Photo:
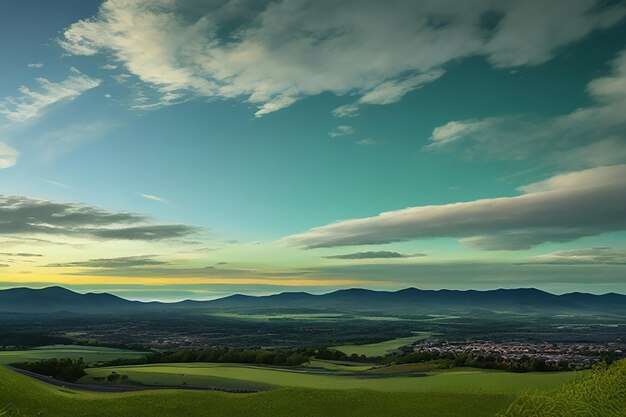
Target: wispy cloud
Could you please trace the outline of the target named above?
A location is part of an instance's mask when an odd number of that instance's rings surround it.
[[[28,68],[33,69],[39,69],[44,67],[44,64],[42,63],[28,63],[27,66]]]
[[[358,115],[359,108],[363,105],[385,105],[395,103],[401,100],[406,94],[419,88],[426,84],[434,81],[444,75],[444,71],[440,69],[436,69],[425,73],[418,74],[402,79],[387,81],[380,84],[370,91],[366,93],[354,103],[341,106],[333,110],[333,115],[337,117],[352,117]]]
[[[609,247],[597,247],[593,248],[588,248],[571,250],[559,251],[547,254],[535,256],[520,264],[524,264],[568,265],[626,265],[626,250],[620,249],[616,249]]]
[[[15,165],[19,156],[19,152],[15,149],[6,144],[0,142],[0,169],[4,169],[9,168]]]
[[[36,139],[37,151],[44,161],[50,161],[69,153],[80,147],[97,140],[113,130],[119,127],[119,123],[114,121],[102,120],[83,122],[69,125],[62,128],[48,131]]]
[[[70,76],[61,82],[55,83],[43,78],[36,78],[40,88],[34,90],[24,86],[19,87],[20,96],[8,97],[0,102],[0,114],[4,114],[7,119],[13,122],[23,122],[37,118],[46,110],[56,103],[72,100],[89,90],[99,86],[101,81],[97,79],[93,79],[83,74],[73,67]]]
[[[362,146],[369,146],[374,145],[377,143],[374,139],[368,138],[367,138],[357,141],[357,145],[358,144]]]
[[[513,115],[493,117],[480,120],[475,119],[455,121],[451,121],[434,129],[425,149],[432,151],[455,151],[468,158],[488,158],[506,160],[520,160],[533,158],[534,161],[577,169],[602,165],[620,164],[626,161],[626,49],[614,59],[611,74],[594,79],[587,86],[587,92],[593,101],[592,105],[580,108],[570,113],[551,118],[523,115]]]
[[[147,194],[139,193],[139,195],[145,199],[146,199],[162,203],[167,203],[168,201],[164,198],[151,194]]]
[[[594,30],[609,27],[619,22],[626,12],[626,7],[618,2],[555,0],[546,5],[538,2],[486,0],[481,2],[392,0],[384,3],[376,0],[354,2],[284,0],[260,3],[250,0],[231,2],[198,2],[192,14],[185,3],[166,0],[144,0],[128,1],[108,0],[101,5],[96,16],[75,23],[65,30],[59,44],[70,53],[89,56],[104,52],[115,59],[113,65],[122,65],[135,76],[160,94],[160,102],[151,105],[167,105],[181,100],[181,95],[195,97],[217,97],[243,100],[256,106],[258,116],[282,109],[305,97],[327,92],[359,95],[361,104],[382,104],[395,102],[409,91],[440,76],[445,64],[471,56],[484,56],[493,66],[505,68],[538,65],[550,59],[563,47],[583,38]],[[499,17],[493,25],[485,25],[484,15],[494,14]],[[533,30],[529,32],[524,22],[533,22]]]
[[[339,125],[338,127],[333,130],[329,132],[328,133],[329,136],[333,138],[353,134],[354,130],[352,126],[346,125]]]
[[[44,182],[63,188],[71,189],[73,187],[67,184],[51,180],[47,179],[43,179]]]
[[[90,259],[86,261],[77,261],[73,262],[48,264],[44,267],[69,268],[125,268],[141,266],[165,265],[169,262],[156,259],[154,255],[142,255],[140,256],[133,256],[110,258],[104,258]]]
[[[441,205],[421,206],[383,213],[373,217],[338,222],[284,238],[283,242],[298,247],[313,248],[386,243],[437,237],[459,237],[463,244],[482,250],[521,250],[546,242],[562,242],[613,231],[626,230],[626,164],[591,169],[560,175],[520,188],[522,195],[513,197],[495,198]]]
[[[401,258],[422,257],[427,255],[419,253],[413,254],[404,254],[396,252],[390,251],[368,251],[366,252],[359,252],[346,254],[327,256],[324,258],[331,259],[341,259],[345,260],[360,259],[396,259]]]

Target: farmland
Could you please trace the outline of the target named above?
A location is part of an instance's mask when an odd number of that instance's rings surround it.
[[[429,332],[416,332],[414,336],[394,339],[372,344],[354,345],[347,345],[335,346],[332,348],[349,355],[355,354],[359,356],[363,355],[370,357],[382,356],[390,352],[403,346],[411,344],[415,342],[429,338],[433,334]]]

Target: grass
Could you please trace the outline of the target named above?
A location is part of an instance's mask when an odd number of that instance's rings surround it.
[[[253,394],[232,394],[217,392],[170,390],[123,393],[89,393],[56,388],[0,367],[0,404],[11,404],[6,417],[108,417],[112,416],[159,417],[181,416],[190,417],[218,416],[223,417],[365,417],[369,416],[384,417],[408,416],[417,417],[492,417],[496,413],[503,410],[514,399],[512,395],[489,393],[469,393],[431,392],[427,393],[389,392],[358,390],[335,390],[288,388]]]
[[[82,357],[85,362],[90,363],[113,360],[119,358],[123,358],[130,359],[145,356],[146,353],[120,349],[101,347],[70,345],[51,345],[32,349],[11,351],[0,351],[0,364],[5,364],[21,362],[30,362],[54,358],[78,358]]]
[[[323,360],[316,359],[308,362],[305,366],[312,368],[321,368],[326,369],[331,371],[348,372],[356,372],[363,371],[371,369],[373,365],[369,364],[361,364],[357,363],[348,365],[344,363],[340,363]]]
[[[243,320],[256,321],[283,320],[287,319],[290,320],[326,320],[336,320],[343,317],[343,314],[325,313],[307,313],[299,314],[301,313],[287,314],[245,314],[220,312],[221,313],[210,313],[210,315],[218,317],[237,319]]]
[[[503,416],[507,417],[626,417],[626,359],[608,367],[596,368],[592,373],[588,373],[557,389],[547,391],[528,393],[521,396],[512,404]]]
[[[289,369],[237,364],[187,363],[183,364],[159,364],[86,369],[87,375],[78,382],[85,383],[93,383],[108,375],[113,371],[126,376],[131,380],[147,384],[175,385],[193,380],[195,385],[220,385],[216,381],[223,379],[236,386],[236,380],[248,386],[256,384],[267,386],[318,389],[346,390],[359,389],[382,392],[416,392],[481,393],[514,395],[529,389],[551,388],[573,380],[574,374],[570,372],[554,373],[533,373],[517,374],[498,371],[465,368],[448,372],[440,372],[430,376],[415,377],[407,376],[397,376],[382,378],[368,378],[364,375],[349,376],[313,373],[305,369]]]
[[[288,320],[304,320],[327,321],[354,320],[381,321],[399,321],[404,319],[391,316],[353,316],[340,313],[295,313],[273,314],[246,314],[222,312],[208,314],[212,316],[233,319],[252,321]]]
[[[395,339],[373,344],[355,345],[349,345],[335,346],[331,348],[340,351],[348,355],[356,354],[360,356],[364,355],[368,357],[372,357],[383,356],[388,353],[403,346],[411,344],[417,341],[427,339],[433,334],[429,332],[416,332],[414,336]]]

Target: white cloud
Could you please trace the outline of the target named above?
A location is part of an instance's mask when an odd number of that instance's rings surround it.
[[[479,249],[490,250],[506,249],[511,250],[525,249],[544,242],[561,242],[611,231],[626,230],[626,165],[595,168],[556,176],[544,181],[521,187],[522,195],[513,197],[495,198],[441,205],[421,206],[383,213],[373,217],[342,221],[284,238],[284,242],[290,245],[307,248],[378,244],[437,237],[454,237],[463,238],[462,243]]]
[[[48,131],[36,140],[37,151],[41,156],[43,160],[49,161],[71,152],[77,148],[98,139],[118,126],[117,122],[105,121],[95,121],[70,125],[61,129]]]
[[[541,64],[550,59],[558,49],[582,38],[595,29],[609,27],[624,17],[626,7],[622,4],[602,5],[600,0],[553,0],[548,4],[538,0],[515,1],[481,0],[470,2],[450,0],[392,0],[388,2],[373,0],[282,0],[271,2],[236,0],[217,2],[177,2],[173,0],[108,0],[103,3],[95,17],[77,22],[67,28],[59,42],[69,53],[88,56],[103,52],[111,55],[115,65],[120,65],[161,94],[161,101],[168,102],[168,94],[179,93],[192,96],[242,99],[257,106],[257,116],[279,110],[304,97],[328,91],[337,94],[358,94],[365,103],[385,104],[397,101],[407,92],[442,75],[441,67],[449,62],[470,56],[483,55],[499,68]]]
[[[393,80],[384,82],[367,92],[358,100],[355,103],[341,106],[333,110],[333,114],[337,117],[352,117],[356,115],[361,105],[368,104],[384,105],[398,102],[408,93],[420,87],[441,77],[445,72],[440,69],[436,69],[428,72],[412,76],[402,80]]]
[[[462,122],[456,121],[451,121],[444,125],[434,129],[430,139],[433,143],[428,146],[438,146],[455,141],[463,137],[489,125],[489,121],[481,121],[477,122],[467,121]]]
[[[11,167],[16,164],[17,159],[20,153],[15,149],[1,142],[0,143],[0,169],[3,169]]]
[[[377,142],[374,140],[370,138],[367,138],[357,141],[357,145],[358,144],[362,146],[368,146],[375,145]]]
[[[332,131],[328,132],[328,135],[333,138],[352,134],[354,133],[354,130],[352,126],[346,125],[338,125],[337,128]]]
[[[568,114],[546,119],[538,119],[520,115],[514,115],[488,118],[481,120],[452,121],[434,129],[426,149],[433,150],[461,150],[464,156],[471,157],[477,156],[509,160],[534,158],[535,160],[546,159],[551,164],[555,163],[574,168],[580,168],[621,163],[626,162],[626,50],[620,53],[613,62],[611,74],[594,79],[587,85],[587,91],[596,103],[588,107],[580,108]]]
[[[28,63],[27,66],[28,68],[35,69],[39,69],[43,67],[45,65],[42,63]]]
[[[86,91],[96,87],[100,84],[100,80],[91,78],[83,74],[76,69],[72,68],[72,73],[69,77],[62,81],[57,83],[52,82],[44,78],[36,78],[40,88],[37,90],[33,90],[25,86],[19,88],[20,95],[15,97],[8,97],[0,103],[0,114],[4,114],[6,118],[13,122],[22,122],[35,119],[51,106],[59,102],[71,100],[79,96]]]
[[[140,196],[146,199],[163,203],[167,203],[167,201],[166,199],[155,195],[139,193]]]

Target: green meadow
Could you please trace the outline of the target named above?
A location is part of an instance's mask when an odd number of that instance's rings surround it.
[[[86,369],[87,375],[78,382],[92,384],[101,381],[113,372],[128,376],[129,380],[146,384],[177,385],[181,384],[219,386],[221,381],[227,380],[229,388],[235,386],[250,387],[256,384],[260,387],[281,387],[342,390],[362,389],[380,392],[426,392],[515,394],[527,389],[539,389],[557,386],[572,380],[574,372],[538,373],[517,374],[499,371],[465,368],[444,372],[439,372],[426,376],[413,376],[369,377],[365,374],[340,375],[317,373],[304,368],[291,369],[237,364],[186,363],[182,364],[159,364],[97,368]]]
[[[382,356],[396,349],[430,337],[433,334],[429,332],[415,332],[414,336],[389,340],[380,343],[357,345],[347,345],[335,346],[331,348],[340,351],[348,355],[356,354],[360,356],[364,355],[368,357],[373,357]]]
[[[129,350],[101,347],[70,345],[50,345],[26,350],[4,351],[0,351],[0,364],[5,364],[21,362],[33,362],[46,359],[57,358],[81,358],[88,363],[92,363],[102,361],[108,361],[120,358],[128,359],[139,358],[147,353]]]
[[[429,393],[372,391],[355,389],[343,390],[292,388],[284,388],[252,394],[234,394],[210,391],[163,390],[122,393],[93,393],[57,388],[0,367],[0,403],[8,409],[7,417],[28,417],[35,416],[58,417],[75,417],[80,416],[99,417],[122,416],[145,417],[169,417],[173,416],[198,417],[214,416],[225,417],[362,417],[366,416],[387,417],[407,416],[422,417],[492,417],[498,412],[504,411],[515,397],[511,394],[450,392]]]

